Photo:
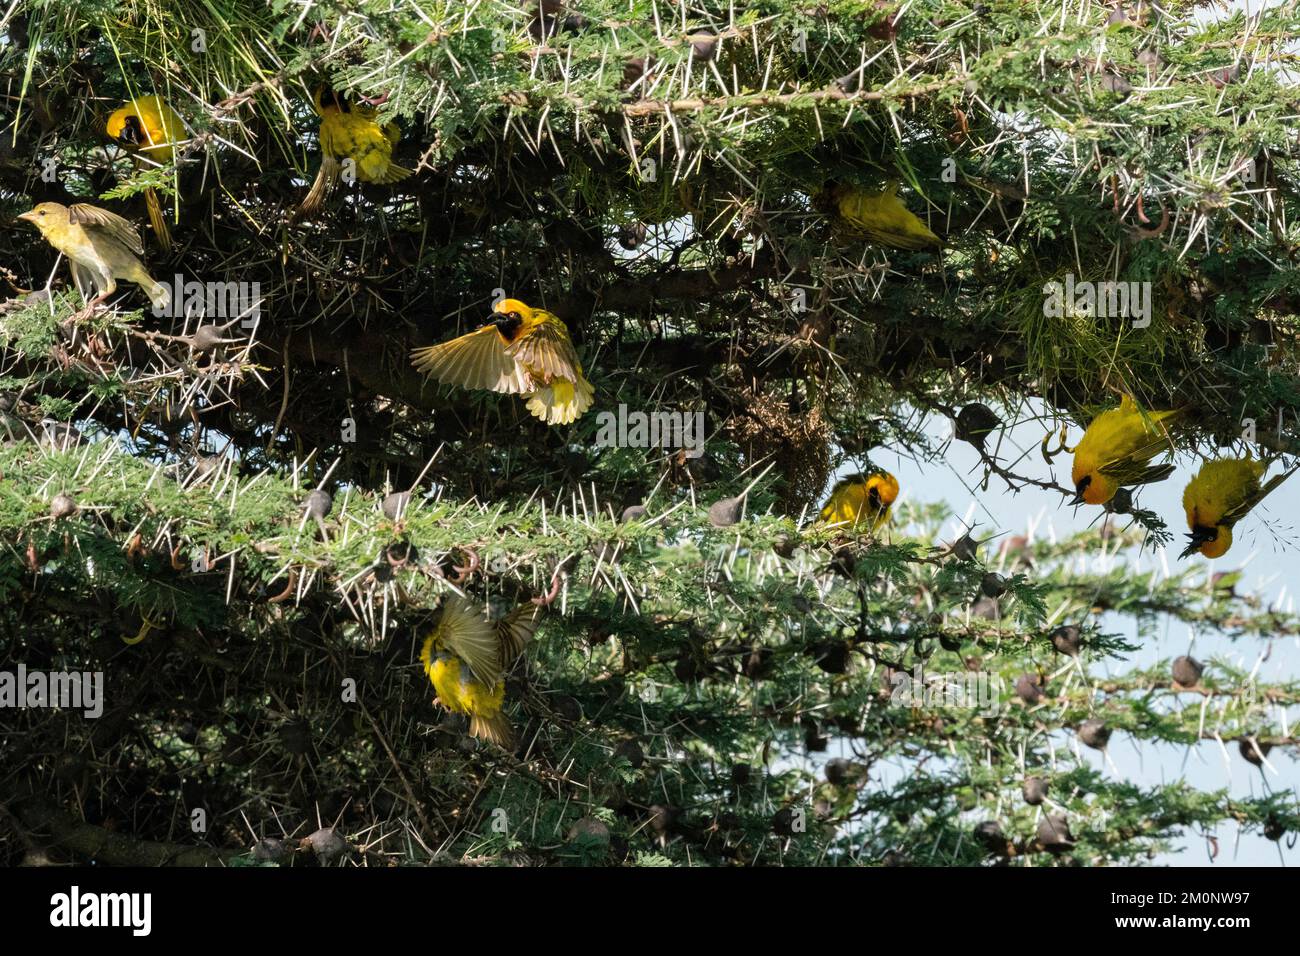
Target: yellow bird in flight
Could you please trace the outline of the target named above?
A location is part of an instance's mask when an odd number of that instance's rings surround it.
[[[504,299],[496,305],[489,323],[478,330],[441,344],[413,350],[412,364],[422,372],[446,384],[526,396],[528,411],[549,425],[570,424],[590,408],[595,391],[586,378],[564,322],[548,311],[532,308],[518,299]]]

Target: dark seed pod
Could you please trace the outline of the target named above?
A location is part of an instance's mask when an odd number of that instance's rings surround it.
[[[300,840],[300,846],[314,850],[321,865],[329,866],[341,860],[351,853],[351,845],[332,828],[323,828]]]
[[[1006,592],[1006,582],[1003,576],[995,572],[988,572],[983,575],[980,586],[981,592],[986,598],[997,598]]]
[[[397,541],[388,545],[384,553],[384,558],[392,568],[398,568],[417,563],[419,559],[419,554],[416,546],[407,541]]]
[[[795,811],[788,808],[782,808],[773,815],[771,823],[773,834],[788,837],[796,835],[795,823],[796,819]]]
[[[793,535],[782,533],[778,535],[773,543],[773,550],[778,556],[788,559],[792,557],[797,543]]]
[[[733,497],[720,499],[711,505],[708,512],[709,521],[715,527],[726,527],[734,525],[739,521],[743,512],[743,497]]]
[[[567,835],[568,842],[592,845],[607,845],[610,841],[610,832],[607,825],[597,818],[589,816],[578,819],[569,829]]]
[[[1136,55],[1137,62],[1150,70],[1159,69],[1164,63],[1163,59],[1156,50],[1148,48],[1141,51]]]
[[[676,824],[680,811],[674,807],[657,804],[650,807],[650,825],[653,831],[660,836],[664,836],[670,833]]]
[[[1058,653],[1073,657],[1077,657],[1082,645],[1082,633],[1081,628],[1075,625],[1062,625],[1052,631],[1050,636],[1053,646]]]
[[[625,62],[623,72],[623,82],[624,88],[629,88],[648,76],[653,68],[653,61],[648,58],[632,58]]]
[[[614,757],[627,759],[633,769],[638,769],[643,766],[645,758],[643,750],[637,741],[633,739],[629,739],[620,742],[614,749]]]
[[[381,507],[383,514],[391,520],[400,520],[408,510],[411,502],[411,493],[406,491],[391,493],[382,500]]]
[[[804,725],[805,735],[805,746],[808,752],[825,752],[829,743],[829,738],[822,734],[820,726],[814,721],[806,721]]]
[[[730,775],[732,786],[738,789],[746,787],[749,783],[752,777],[752,766],[745,764],[736,764],[731,767]]]
[[[78,505],[73,497],[65,493],[60,493],[51,500],[50,509],[50,516],[57,520],[73,516],[78,512]]]
[[[1252,737],[1241,737],[1239,741],[1239,751],[1242,757],[1255,766],[1262,766],[1263,761],[1272,748],[1272,743],[1259,741]]]
[[[954,542],[950,548],[952,555],[960,560],[976,560],[979,544],[968,532]]]
[[[1039,843],[1048,850],[1054,852],[1061,852],[1073,846],[1075,841],[1070,832],[1066,815],[1058,812],[1058,814],[1045,814],[1040,818],[1037,828],[1037,838]]]
[[[647,510],[645,506],[637,504],[629,506],[623,510],[619,520],[619,524],[623,524],[644,519],[647,514]]]
[[[824,768],[826,780],[833,785],[843,785],[848,781],[852,766],[851,762],[843,758],[836,757],[828,761]]]
[[[332,509],[333,500],[331,495],[322,489],[315,489],[309,495],[304,505],[304,509],[307,516],[313,519],[324,519]]]
[[[1132,512],[1133,502],[1132,493],[1131,489],[1120,487],[1115,494],[1105,506],[1106,510],[1118,514],[1126,514]]]
[[[1080,740],[1087,746],[1094,749],[1104,749],[1107,745],[1112,732],[1102,720],[1094,718],[1084,721],[1079,727],[1077,733]]]
[[[1180,656],[1173,661],[1172,668],[1172,677],[1177,684],[1188,688],[1196,686],[1203,672],[1203,665],[1189,656]]]
[[[190,337],[191,347],[196,351],[202,353],[210,350],[223,343],[225,337],[221,328],[215,324],[199,325]]]
[[[772,650],[767,647],[755,644],[741,657],[741,665],[744,676],[752,680],[761,680],[769,676],[771,669]]]
[[[618,232],[618,243],[625,250],[632,251],[640,247],[647,237],[647,229],[646,224],[640,221],[620,226]]]
[[[81,444],[83,440],[82,433],[73,426],[52,420],[42,421],[42,434],[39,440],[39,446],[48,451],[63,451]]]
[[[706,28],[696,28],[690,32],[690,42],[692,50],[692,59],[698,62],[707,62],[714,59],[717,53],[718,38],[712,31]]]
[[[1132,91],[1132,85],[1123,77],[1114,73],[1107,72],[1101,74],[1099,78],[1099,85],[1108,92],[1125,95]]]
[[[1007,842],[1006,837],[999,822],[995,820],[988,820],[980,823],[974,829],[974,837],[976,842],[992,853],[1006,854],[1007,849]]]
[[[838,675],[848,671],[851,660],[851,647],[846,641],[827,641],[814,646],[814,659],[817,666],[826,673]]]
[[[1106,24],[1108,26],[1119,24],[1124,24],[1131,25],[1135,22],[1124,7],[1120,6],[1111,11],[1107,17]]]
[[[581,706],[575,698],[567,695],[558,695],[552,699],[552,709],[556,716],[565,721],[571,723],[579,721],[582,717],[582,711]]]
[[[977,402],[966,406],[960,411],[956,419],[955,433],[958,438],[982,449],[989,434],[1001,424],[1001,419],[987,406]]]
[[[1286,827],[1276,816],[1270,815],[1266,821],[1263,828],[1263,835],[1269,840],[1273,842],[1279,842],[1286,832]]]
[[[1030,704],[1037,703],[1045,698],[1045,694],[1040,685],[1040,677],[1036,675],[1024,674],[1015,681],[1015,692],[1020,699]]]
[[[264,838],[254,845],[251,851],[252,858],[259,862],[280,863],[285,859],[288,852],[288,848],[284,840],[276,838]]]
[[[1022,794],[1026,803],[1032,806],[1040,805],[1046,800],[1049,790],[1049,784],[1045,779],[1035,776],[1024,778],[1022,785]]]

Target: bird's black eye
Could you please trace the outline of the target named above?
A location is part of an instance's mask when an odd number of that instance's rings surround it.
[[[520,315],[517,311],[512,311],[507,313],[507,317],[512,320],[516,321],[520,321],[522,317]]]
[[[46,215],[46,211],[44,210],[40,210],[37,215],[42,216],[42,217]]]

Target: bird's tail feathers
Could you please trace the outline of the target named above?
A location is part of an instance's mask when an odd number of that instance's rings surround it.
[[[508,720],[503,713],[498,712],[491,716],[471,715],[469,721],[470,734],[474,737],[504,748],[509,748],[513,746],[513,731]]]
[[[170,253],[172,246],[172,242],[170,230],[158,196],[154,189],[150,188],[145,191],[145,202],[150,224],[160,249],[164,253]]]

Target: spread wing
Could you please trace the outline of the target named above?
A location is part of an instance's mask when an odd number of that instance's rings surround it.
[[[472,389],[485,389],[510,394],[530,392],[533,388],[526,372],[508,352],[493,325],[489,325],[445,343],[414,350],[412,354],[412,364],[418,369],[444,383]]]
[[[531,603],[526,603],[517,608],[497,623],[503,664],[510,664],[521,655],[525,646],[535,633],[542,615],[542,609]]]
[[[506,353],[524,365],[532,373],[539,376],[547,383],[557,378],[575,382],[581,377],[580,363],[566,329],[558,319],[548,317],[505,349]]]
[[[492,689],[502,677],[501,642],[497,629],[489,620],[483,608],[456,594],[450,594],[444,602],[435,633],[436,643],[469,666],[474,678]]]
[[[144,252],[141,238],[135,227],[127,220],[109,211],[87,204],[74,204],[69,207],[69,222],[74,225],[79,225],[100,234],[109,236],[138,256],[143,256]]]

